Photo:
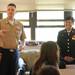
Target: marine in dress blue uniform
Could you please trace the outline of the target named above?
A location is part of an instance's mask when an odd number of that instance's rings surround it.
[[[64,63],[63,62],[66,64],[75,64],[75,30],[72,26],[72,25],[74,22],[73,18],[71,17],[67,17],[65,20],[65,24],[64,22],[65,26],[65,29],[64,29],[60,31],[59,31],[57,39],[57,44],[59,45],[60,51],[60,62]]]

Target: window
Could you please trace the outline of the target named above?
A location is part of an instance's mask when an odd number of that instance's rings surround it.
[[[37,25],[40,26],[48,26],[46,25],[51,26],[53,25],[54,26],[58,26],[62,25],[60,26],[64,25],[64,22],[62,21],[37,21]]]
[[[29,12],[17,12],[15,15],[15,19],[22,19],[29,20]]]
[[[57,36],[59,31],[63,29],[64,23],[64,10],[52,10],[48,11],[37,11],[37,28],[35,30],[35,37],[36,35],[35,40],[40,41],[50,41],[48,40],[53,41],[57,41]],[[48,27],[47,28],[47,26],[48,26]],[[62,27],[62,28],[61,29],[61,27]]]
[[[35,37],[36,41],[57,41],[57,36],[59,31],[63,29],[64,28],[36,28],[36,32],[35,30],[36,36],[35,34],[36,38]]]
[[[58,11],[54,10],[56,11],[37,11],[37,26],[59,26],[57,25],[61,26],[64,25],[64,21],[63,23],[64,17],[64,11],[60,11],[62,10]]]
[[[19,21],[25,26],[29,26],[29,21]]]
[[[37,19],[39,20],[48,19],[46,20],[51,19],[64,19],[64,11],[37,11]]]

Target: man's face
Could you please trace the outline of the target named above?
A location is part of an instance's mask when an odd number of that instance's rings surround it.
[[[68,29],[68,30],[72,28],[73,22],[70,20],[66,20],[64,23],[66,29]]]
[[[13,6],[8,6],[7,9],[7,14],[9,18],[13,18],[16,11],[16,8]]]

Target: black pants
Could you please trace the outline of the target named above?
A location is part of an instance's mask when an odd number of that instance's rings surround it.
[[[16,75],[17,70],[18,58],[18,54],[16,48],[14,52],[10,52],[9,50],[11,49],[8,49],[0,48],[0,53],[2,53],[2,58],[0,64],[0,75]]]

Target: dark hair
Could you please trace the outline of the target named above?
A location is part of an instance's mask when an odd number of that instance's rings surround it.
[[[59,71],[58,70],[55,66],[47,65],[46,65],[41,68],[39,70],[37,74],[38,75],[60,75]]]
[[[41,51],[39,59],[37,60],[34,66],[33,71],[33,75],[35,75],[35,73],[38,69],[39,71],[39,69],[42,65],[44,63],[46,65],[52,65],[57,66],[57,59],[58,61],[57,54],[57,50],[58,50],[56,42],[50,41],[43,43],[41,47]]]
[[[74,24],[74,18],[71,16],[69,16],[65,18],[64,21],[71,20]]]
[[[43,45],[41,47],[41,52],[40,57],[43,58],[44,62],[45,60],[45,64],[50,65],[55,65],[56,67],[57,58],[57,54],[56,56],[57,52],[57,46],[56,42],[50,41],[43,43]]]
[[[10,3],[10,4],[7,5],[10,6],[14,6],[16,9],[16,5],[14,3]]]

